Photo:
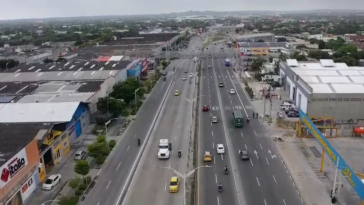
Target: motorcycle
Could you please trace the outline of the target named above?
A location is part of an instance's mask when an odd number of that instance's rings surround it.
[[[218,192],[222,192],[222,186],[220,184],[218,187]]]
[[[225,170],[225,175],[229,174],[228,173],[228,170]]]
[[[181,156],[181,152],[178,152],[179,159]]]

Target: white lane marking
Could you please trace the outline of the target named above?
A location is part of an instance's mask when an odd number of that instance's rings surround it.
[[[230,101],[232,105],[232,100],[230,100]]]
[[[175,140],[177,140],[177,135],[175,135]]]
[[[109,186],[111,182],[111,180],[110,180],[107,185],[106,189],[108,189]]]
[[[269,165],[268,159],[265,157],[266,160],[268,165]]]
[[[166,182],[164,190],[166,191],[167,189],[167,182]]]
[[[127,149],[127,152],[129,150],[130,146],[130,144]]]
[[[243,133],[241,131],[241,135],[243,138]]]
[[[259,187],[260,185],[259,180],[257,176],[256,178],[258,185]]]
[[[223,161],[223,154],[221,154],[221,157]]]
[[[261,143],[260,145],[261,149],[263,150]]]
[[[286,203],[284,199],[283,200],[284,205],[286,205]]]
[[[97,205],[99,205],[100,202],[98,202]]]
[[[117,167],[116,169],[117,171],[119,167],[121,163],[121,162],[120,162]]]
[[[253,163],[250,157],[251,166],[252,165],[253,167]]]
[[[214,156],[213,160],[214,158],[214,165],[216,163],[215,158]]]
[[[217,205],[219,205],[219,197],[217,197]]]
[[[214,150],[214,143],[212,143],[213,148]]]
[[[291,178],[293,177],[289,176],[291,180],[293,179]]]
[[[256,137],[257,135],[257,134],[254,129],[254,133]]]
[[[273,178],[276,184],[277,184],[277,182],[274,175],[273,174]]]
[[[287,169],[287,168],[284,164],[285,169]]]
[[[213,135],[213,130],[212,132],[212,137]]]
[[[97,174],[97,177],[99,175],[102,169],[101,168]]]
[[[265,205],[267,205],[265,198],[264,201]]]
[[[294,187],[296,187],[295,183],[293,182]]]
[[[296,190],[297,194],[299,194],[298,190]]]
[[[215,173],[215,180],[217,184],[217,175]]]
[[[246,151],[248,149],[246,143],[245,145]]]
[[[303,204],[303,202],[304,202],[301,196],[300,198]]]
[[[134,137],[135,139],[137,135],[135,133]]]

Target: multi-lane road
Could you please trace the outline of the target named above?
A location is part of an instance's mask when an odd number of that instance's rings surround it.
[[[257,120],[253,118],[249,124],[245,123],[244,128],[235,128],[232,119],[232,113],[234,109],[241,109],[245,120],[248,114],[251,118],[253,111],[250,102],[236,79],[231,67],[226,67],[223,59],[204,59],[202,62],[205,68],[201,77],[202,80],[201,105],[208,105],[212,108],[209,112],[201,113],[200,122],[200,144],[199,156],[203,154],[204,150],[208,150],[214,152],[213,173],[209,170],[200,170],[198,174],[199,176],[199,204],[206,204],[215,205],[226,204],[247,205],[251,204],[258,205],[287,205],[292,204],[296,205],[303,204],[302,200],[293,181],[283,163],[278,156],[276,149],[271,138],[268,134],[264,126]],[[218,142],[225,145],[226,152],[223,156],[216,154],[215,146]],[[250,154],[250,160],[242,161],[238,155],[239,150],[247,150]],[[211,116],[217,116],[219,120],[218,124],[211,124]],[[223,192],[218,194],[217,187],[217,183],[222,183],[223,187]],[[230,171],[228,175],[224,175],[223,166],[228,166]],[[236,89],[236,94],[232,96],[229,92],[230,89]],[[210,47],[218,52],[221,45]],[[224,83],[224,87],[218,87],[218,83]],[[212,69],[207,68],[208,65],[212,65]]]

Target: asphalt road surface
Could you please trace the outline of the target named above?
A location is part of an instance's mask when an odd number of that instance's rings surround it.
[[[85,199],[81,204],[86,205],[113,205],[121,201],[121,195],[125,190],[125,182],[131,177],[130,172],[138,155],[142,148],[137,146],[137,139],[140,138],[142,144],[144,143],[148,132],[150,128],[168,88],[172,81],[174,74],[171,68],[181,62],[179,61],[175,61],[168,67],[167,81],[159,80],[142,107],[139,111],[137,117],[128,128],[123,136],[114,149],[115,149],[100,170],[99,175],[96,181],[96,184],[88,194]]]
[[[183,82],[182,77],[186,75],[187,79],[189,73],[195,73],[196,64],[191,60],[182,60],[177,71],[175,81],[170,92],[168,94],[167,100],[160,117],[143,154],[140,165],[137,170],[134,178],[126,196],[123,204],[127,205],[138,204],[164,205],[177,204],[182,204],[184,199],[183,194],[183,180],[180,176],[180,188],[178,193],[169,193],[169,183],[172,176],[177,176],[172,169],[174,169],[183,174],[191,170],[186,170],[187,162],[187,155],[191,140],[190,131],[192,123],[192,103],[187,100],[192,100],[195,88],[195,77],[193,77],[190,84],[188,79]],[[159,139],[168,139],[172,144],[172,150],[170,159],[162,160],[157,158]],[[178,148],[181,149],[182,157],[178,157],[177,152]],[[179,90],[181,95],[177,96],[174,95],[175,90]]]
[[[213,115],[217,115],[220,119],[219,123],[208,128],[210,122],[206,122],[208,117],[202,119],[203,132],[210,130],[214,130],[214,136],[208,133],[203,135],[201,140],[203,145],[211,148],[211,142],[222,142],[231,158],[231,162],[229,162],[229,157],[224,157],[224,162],[219,164],[220,158],[215,157],[216,162],[213,166],[217,168],[216,175],[220,176],[219,180],[223,185],[225,191],[221,194],[217,194],[222,200],[217,204],[214,190],[207,189],[215,183],[213,176],[204,179],[203,172],[199,172],[200,180],[200,196],[201,204],[213,204],[222,205],[226,204],[257,205],[299,205],[303,203],[292,179],[278,156],[277,151],[271,138],[262,124],[256,119],[252,119],[248,125],[245,120],[243,128],[235,128],[232,119],[232,114],[233,110],[241,110],[245,119],[249,115],[251,119],[253,111],[249,100],[240,86],[238,81],[233,74],[232,67],[226,67],[223,59],[205,59],[208,63],[212,65],[212,69],[204,69],[203,74],[204,87],[202,95],[209,95],[209,98],[204,98],[206,104],[218,107],[219,111],[209,111]],[[250,154],[250,160],[242,161],[238,155],[239,150],[247,150]],[[222,176],[223,170],[221,166],[226,164],[230,167],[230,172],[228,176]],[[236,94],[232,96],[229,92],[230,89],[236,89]],[[221,82],[224,83],[224,87],[220,88],[215,85]],[[234,188],[233,178],[235,179],[237,189]],[[221,45],[217,45],[214,49],[217,51]],[[225,195],[229,195],[229,199],[224,200]],[[206,90],[205,81],[208,81]],[[235,175],[230,174],[234,170]],[[209,113],[202,113],[203,116]],[[210,137],[210,139],[205,140],[203,139]],[[226,138],[226,142],[222,139]]]

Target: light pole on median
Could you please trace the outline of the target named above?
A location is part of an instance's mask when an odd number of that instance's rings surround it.
[[[137,92],[141,89],[139,88],[134,91],[135,97],[135,110],[137,110]]]
[[[40,205],[47,205],[48,202],[59,202],[59,200],[49,200],[44,202]]]
[[[184,188],[183,186],[184,191],[183,204],[186,205],[186,186],[185,179],[192,175],[197,169],[202,168],[209,168],[212,166],[204,165],[206,166],[201,166],[197,167],[189,172],[184,174],[179,172],[176,170],[170,167],[159,167],[165,169],[173,170],[174,173],[178,176],[182,178],[183,180]]]

